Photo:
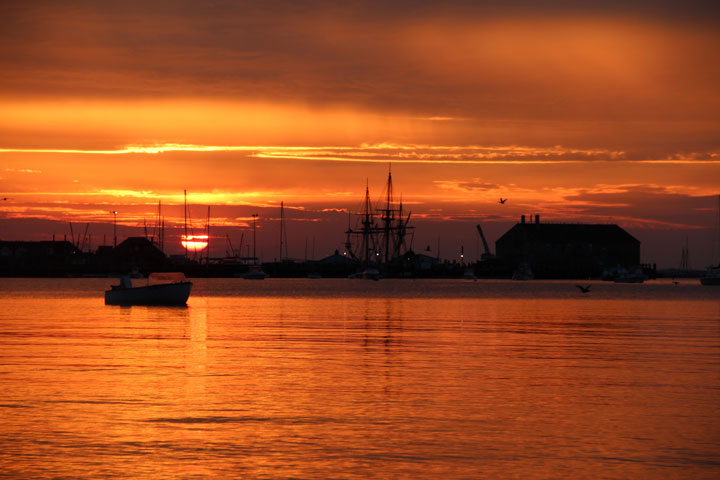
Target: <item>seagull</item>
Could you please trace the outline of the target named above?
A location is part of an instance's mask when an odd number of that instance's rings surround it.
[[[504,203],[508,200],[506,199],[502,199],[504,198],[500,197],[499,202],[501,204],[506,204]]]
[[[591,285],[588,285],[584,287],[581,285],[576,285],[577,289],[578,287],[582,293],[587,293],[590,291]]]

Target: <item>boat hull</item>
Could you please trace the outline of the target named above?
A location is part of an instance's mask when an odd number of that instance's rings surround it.
[[[129,288],[114,288],[105,292],[105,304],[112,305],[186,305],[192,286],[192,282],[180,282],[178,283],[154,285],[141,287]]]
[[[253,272],[249,272],[245,274],[244,274],[242,278],[252,280],[261,280],[266,279],[268,275],[264,272],[260,271],[255,271]]]
[[[707,286],[720,286],[720,277],[702,277],[700,280],[701,284]]]
[[[379,270],[371,268],[349,275],[348,278],[353,279],[362,279],[379,280],[381,276]]]
[[[634,284],[644,283],[644,278],[636,277],[625,277],[623,278],[619,278],[613,279],[614,283],[636,283]]]

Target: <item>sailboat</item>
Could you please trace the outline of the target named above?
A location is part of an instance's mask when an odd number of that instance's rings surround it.
[[[716,229],[714,243],[715,241],[714,250],[714,260],[719,262],[716,265],[712,265],[708,267],[704,276],[700,280],[701,284],[707,286],[720,286],[720,213],[720,195],[718,195],[718,223]]]
[[[411,214],[404,215],[402,199],[397,203],[393,198],[392,172],[389,170],[383,208],[373,209],[367,184],[363,204],[362,212],[354,214],[358,217],[358,225],[353,228],[349,223],[346,233],[347,237],[345,247],[352,260],[358,263],[359,271],[348,278],[360,278],[378,280],[396,258],[408,250],[407,243],[408,237],[412,237],[412,226],[408,226]]]

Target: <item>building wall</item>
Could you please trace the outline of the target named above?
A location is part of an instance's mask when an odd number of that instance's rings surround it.
[[[529,263],[536,277],[541,278],[579,278],[600,276],[604,269],[621,265],[627,267],[638,265],[640,261],[640,243],[619,227],[607,226],[609,231],[603,231],[603,239],[585,237],[579,239],[572,230],[576,225],[563,225],[561,229],[555,228],[557,235],[546,238],[522,224],[517,224],[496,242],[497,258],[510,268],[515,269],[520,263]],[[572,240],[563,240],[562,230],[567,232]],[[542,224],[531,227],[542,229]]]

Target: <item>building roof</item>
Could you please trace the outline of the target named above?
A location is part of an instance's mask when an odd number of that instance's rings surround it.
[[[319,260],[319,263],[328,264],[342,264],[353,263],[352,259],[345,255],[340,254],[337,248],[334,252],[334,254]]]
[[[495,244],[501,243],[522,232],[528,240],[545,243],[570,243],[574,242],[591,243],[641,243],[617,224],[571,224],[549,223],[518,223],[498,239]]]
[[[10,251],[21,249],[25,252],[31,252],[34,254],[52,255],[60,253],[65,253],[80,252],[71,242],[63,240],[64,241],[0,241],[0,247],[7,249]]]

